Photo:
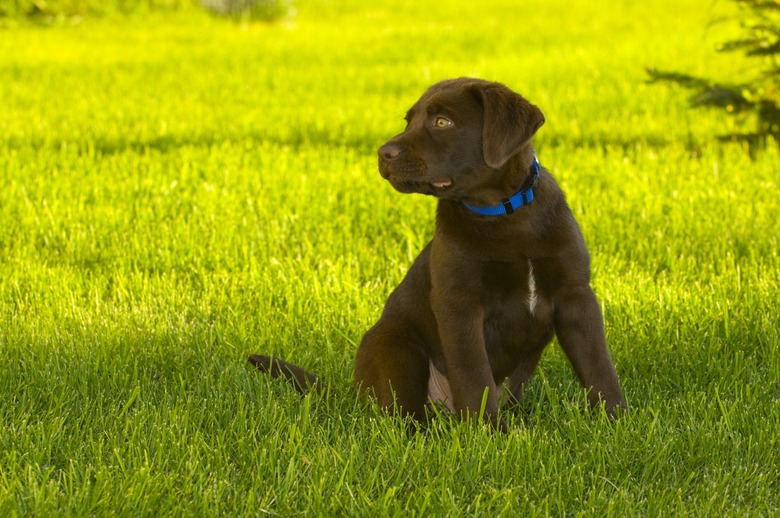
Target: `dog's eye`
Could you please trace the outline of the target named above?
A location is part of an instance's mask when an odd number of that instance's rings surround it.
[[[440,116],[437,116],[434,120],[434,126],[438,128],[443,128],[451,126],[453,124],[452,121]]]

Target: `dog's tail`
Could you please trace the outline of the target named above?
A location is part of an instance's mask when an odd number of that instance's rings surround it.
[[[262,355],[249,355],[248,361],[261,371],[267,373],[275,378],[282,378],[290,382],[297,391],[303,394],[311,391],[319,393],[324,391],[317,377],[313,374],[297,366],[283,360]]]

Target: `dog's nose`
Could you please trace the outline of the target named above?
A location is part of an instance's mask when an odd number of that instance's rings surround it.
[[[380,147],[378,154],[380,158],[387,161],[395,159],[401,152],[401,148],[396,144],[392,143],[388,143]]]

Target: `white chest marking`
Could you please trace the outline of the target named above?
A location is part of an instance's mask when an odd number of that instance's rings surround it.
[[[537,299],[536,288],[535,280],[533,272],[533,268],[531,260],[529,258],[528,263],[528,283],[529,293],[527,302],[531,315],[533,315],[535,307],[537,303]]]

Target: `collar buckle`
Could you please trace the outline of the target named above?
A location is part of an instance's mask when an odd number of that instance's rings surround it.
[[[478,207],[462,202],[461,203],[471,211],[484,216],[491,216],[508,215],[513,213],[519,208],[530,203],[535,199],[540,175],[540,165],[534,152],[530,171],[531,175],[521,189],[511,197],[501,201],[498,205],[487,207]]]

